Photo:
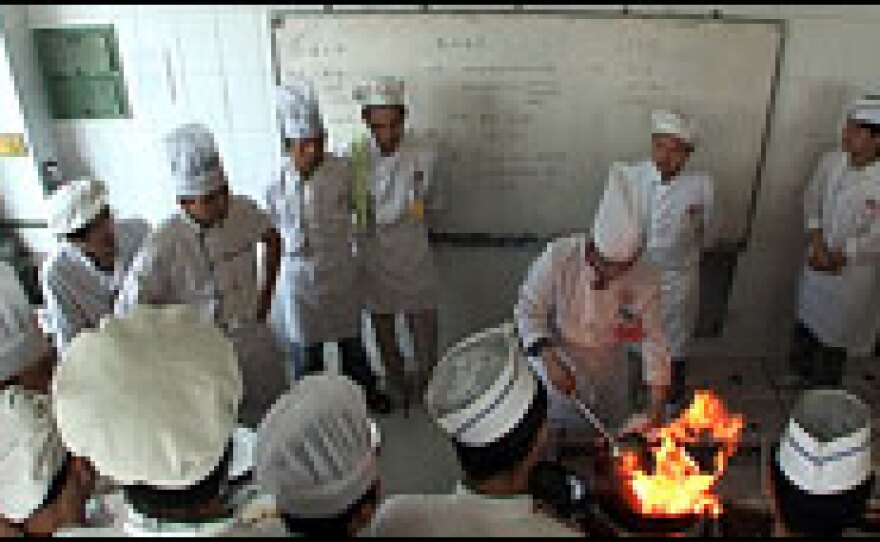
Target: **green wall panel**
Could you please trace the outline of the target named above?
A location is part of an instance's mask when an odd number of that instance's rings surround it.
[[[55,119],[94,119],[125,118],[129,116],[124,80],[120,64],[115,34],[112,26],[75,26],[59,28],[35,29],[33,33],[40,65],[44,75],[51,110]]]

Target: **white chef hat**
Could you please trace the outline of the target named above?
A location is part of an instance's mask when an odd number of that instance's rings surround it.
[[[655,110],[651,112],[651,124],[652,134],[669,134],[677,136],[692,146],[696,145],[697,140],[695,123],[692,119],[678,112],[669,110]]]
[[[594,220],[592,236],[598,250],[606,259],[616,262],[626,262],[632,260],[640,250],[642,239],[642,225],[634,195],[625,172],[625,165],[616,162],[610,169],[608,182]]]
[[[295,383],[273,406],[259,427],[255,462],[257,476],[264,488],[274,496],[280,509],[293,516],[305,518],[328,518],[343,512],[362,497],[378,479],[376,452],[378,444],[378,430],[367,414],[366,400],[362,389],[347,377],[333,374],[306,375]]]
[[[485,445],[499,440],[516,427],[531,408],[538,390],[536,379],[520,353],[511,322],[485,331],[466,339],[449,350],[435,368],[425,398],[426,405],[439,426],[452,438],[465,445]]]
[[[15,522],[23,522],[43,505],[54,480],[63,467],[66,454],[50,413],[47,397],[13,386],[0,391],[0,515]]]
[[[361,83],[355,89],[354,94],[354,98],[362,107],[373,106],[401,106],[405,104],[404,83],[401,79],[390,76],[383,76]]]
[[[72,233],[88,225],[108,204],[108,195],[104,183],[98,180],[89,178],[80,178],[61,185],[51,196],[49,202],[49,228],[58,236]]]
[[[36,323],[33,310],[21,285],[13,269],[5,263],[0,262],[0,381],[7,380],[39,361],[46,352],[48,345]]]
[[[880,125],[880,96],[874,95],[868,95],[847,105],[845,112],[846,118],[872,125]]]
[[[289,84],[280,86],[276,90],[276,111],[282,135],[285,138],[294,140],[299,139],[323,137],[324,128],[317,99],[312,86],[307,80],[297,80]]]
[[[856,397],[842,390],[812,390],[805,393],[793,411],[782,437],[776,458],[780,469],[790,481],[809,494],[826,495],[838,493],[854,488],[869,478],[872,469],[870,424],[871,416],[870,408]]]
[[[59,430],[66,445],[76,455],[90,459],[99,473],[123,485],[143,484],[162,489],[185,489],[205,479],[220,463],[233,432],[243,391],[242,378],[232,344],[216,327],[200,322],[198,314],[189,306],[176,305],[159,307],[140,305],[124,318],[107,317],[101,321],[100,330],[85,330],[71,342],[55,374],[52,394]]]
[[[198,123],[190,123],[179,127],[167,135],[164,139],[165,148],[175,186],[177,196],[181,197],[202,196],[220,189],[226,182],[218,149],[214,137],[208,128]]]

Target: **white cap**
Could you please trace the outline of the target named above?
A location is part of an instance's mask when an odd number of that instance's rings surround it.
[[[483,445],[499,440],[517,426],[532,406],[538,387],[534,374],[530,370],[520,352],[512,324],[507,323],[498,327],[484,331],[466,339],[449,350],[435,368],[425,398],[426,405],[438,424],[450,437],[465,445]]]
[[[851,103],[846,107],[845,114],[846,117],[853,120],[873,125],[880,125],[880,96],[874,96],[870,95],[862,98]]]
[[[343,512],[365,495],[378,479],[376,452],[378,445],[378,430],[367,414],[366,400],[362,389],[347,377],[333,374],[306,375],[293,384],[288,392],[277,401],[264,419],[258,431],[256,458],[256,473],[261,484],[275,499],[280,509],[293,516],[305,518],[328,518]]]
[[[320,138],[325,134],[317,99],[312,86],[308,81],[299,80],[290,84],[277,87],[276,92],[276,111],[282,136],[288,139]]]
[[[98,472],[122,485],[144,484],[161,489],[180,489],[189,487],[207,477],[219,464],[233,432],[243,391],[242,378],[232,344],[216,327],[200,322],[198,313],[189,306],[176,305],[159,307],[138,305],[124,318],[108,317],[102,320],[99,331],[85,330],[71,342],[55,374],[52,393],[59,430],[66,445],[74,454],[90,459]]]
[[[856,397],[842,390],[813,390],[805,393],[794,410],[781,440],[776,460],[781,470],[791,482],[807,493],[818,495],[829,495],[852,489],[867,480],[871,473],[872,465],[871,461],[870,408]]]
[[[24,521],[43,505],[54,480],[63,467],[66,454],[52,419],[47,397],[13,386],[0,391],[0,516],[16,522]]]
[[[39,361],[46,352],[48,345],[36,323],[35,314],[13,269],[5,263],[0,262],[0,381],[7,380]]]
[[[384,77],[380,77],[370,81],[364,82],[357,86],[354,92],[354,98],[362,107],[371,106],[401,106],[405,104],[404,84],[403,80],[389,76]]]
[[[174,130],[164,138],[165,149],[176,191],[178,197],[202,196],[213,192],[223,187],[226,182],[216,142],[211,132],[202,124],[193,123],[184,125]]]
[[[607,185],[595,217],[592,233],[593,239],[599,252],[607,259],[614,262],[628,262],[636,256],[642,244],[642,225],[637,203],[625,172],[625,165],[616,162],[610,169]]]
[[[696,145],[696,130],[693,120],[680,113],[668,110],[655,110],[651,112],[651,122],[652,134],[668,134],[676,136],[680,138],[689,144]]]
[[[48,225],[55,235],[64,235],[72,233],[88,225],[108,204],[108,196],[105,186],[101,181],[89,178],[80,178],[61,185],[51,196],[49,202],[49,218]]]

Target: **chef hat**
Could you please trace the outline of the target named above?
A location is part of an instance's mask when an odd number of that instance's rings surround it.
[[[51,195],[49,202],[50,215],[48,227],[58,236],[72,233],[88,225],[108,204],[108,196],[104,184],[98,180],[87,178],[81,178],[62,185]]]
[[[606,259],[616,262],[626,262],[632,260],[639,251],[642,240],[642,226],[636,203],[622,164],[616,163],[611,167],[607,185],[595,217],[592,233],[597,249]]]
[[[379,478],[375,451],[378,445],[378,430],[367,414],[366,400],[361,388],[345,376],[330,374],[306,375],[291,386],[290,390],[275,403],[262,422],[258,431],[256,455],[256,472],[261,484],[274,496],[280,509],[290,515],[302,518],[328,518],[342,513],[366,494]]]
[[[39,361],[46,352],[48,345],[36,323],[33,310],[13,269],[5,263],[0,262],[0,381],[7,380]]]
[[[164,138],[165,147],[177,196],[181,197],[202,196],[220,189],[225,183],[219,152],[213,135],[203,124],[192,123],[178,127]]]
[[[805,393],[793,411],[781,440],[776,460],[781,470],[790,481],[809,494],[826,495],[844,492],[859,485],[869,478],[872,466],[871,459],[870,408],[853,395],[841,390],[813,390]]]
[[[19,387],[13,386],[0,391],[0,515],[15,522],[23,522],[43,505],[55,478],[63,467],[66,454],[52,419],[47,398]]]
[[[371,106],[401,106],[405,104],[404,97],[404,84],[403,80],[389,76],[384,76],[370,81],[364,82],[357,86],[354,92],[354,99],[364,107]]]
[[[308,81],[300,80],[290,84],[278,87],[276,91],[276,110],[282,136],[288,139],[295,139],[318,138],[323,136],[324,130],[317,99],[314,94],[313,88]]]
[[[872,125],[880,125],[880,96],[872,95],[868,95],[849,104],[846,108],[845,114],[847,118],[860,122]]]
[[[232,344],[215,326],[202,323],[193,308],[180,305],[159,307],[139,305],[125,318],[107,317],[101,321],[100,330],[85,330],[71,342],[55,375],[52,395],[59,429],[66,446],[77,455],[90,459],[99,473],[123,485],[143,484],[161,489],[183,489],[196,484],[208,476],[219,464],[233,432],[243,391],[242,378]]]
[[[435,368],[425,398],[426,405],[440,427],[460,444],[481,446],[497,441],[514,429],[526,415],[533,403],[538,391],[537,382],[520,353],[512,324],[508,323],[467,338],[449,350]]]
[[[652,134],[668,134],[675,135],[691,145],[696,145],[696,132],[693,120],[680,113],[668,110],[653,110],[651,116]]]

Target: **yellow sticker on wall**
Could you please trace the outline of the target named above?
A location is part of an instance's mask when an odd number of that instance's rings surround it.
[[[20,133],[5,133],[0,135],[0,156],[27,156],[27,149],[24,140],[24,135]]]

